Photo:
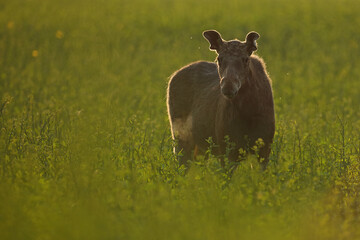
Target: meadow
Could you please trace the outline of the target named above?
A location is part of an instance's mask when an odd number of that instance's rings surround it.
[[[39,0],[0,0],[0,239],[297,239],[360,239],[360,60],[360,2],[355,0],[298,0],[210,1],[172,0],[65,0],[61,1]],[[200,33],[208,29],[217,29],[227,41],[236,38],[243,40],[248,32],[254,30],[261,34],[256,54],[264,58],[273,84],[276,118],[276,131],[268,168],[262,173],[255,158],[251,156],[240,164],[231,179],[220,166],[216,156],[200,157],[194,162],[186,175],[171,151],[173,146],[165,104],[168,78],[175,70],[193,61],[202,60],[214,61],[216,56]]]

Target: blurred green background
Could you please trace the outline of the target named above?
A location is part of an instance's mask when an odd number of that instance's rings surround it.
[[[61,1],[39,0],[0,0],[0,227],[1,239],[355,239],[360,238],[360,184],[360,97],[359,34],[360,18],[360,2],[355,0],[239,1],[106,0],[65,0]],[[193,61],[216,59],[201,34],[206,29],[217,29],[227,41],[236,38],[243,40],[249,31],[257,31],[261,36],[256,54],[264,58],[273,84],[277,125],[269,166],[265,172],[259,172],[256,160],[251,157],[240,165],[231,178],[221,169],[215,156],[197,159],[187,175],[178,165],[173,154],[165,101],[168,78],[175,70]]]

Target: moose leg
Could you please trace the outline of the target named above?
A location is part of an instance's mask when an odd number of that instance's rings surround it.
[[[195,146],[192,135],[192,119],[191,115],[190,115],[185,118],[174,119],[172,122],[172,131],[173,139],[176,141],[174,149],[174,152],[177,156],[180,165],[185,165],[187,168],[189,165],[188,161],[192,159],[192,150],[193,152]]]
[[[262,170],[265,170],[268,164],[269,160],[269,155],[271,151],[271,149],[270,144],[266,144],[265,146],[260,149],[259,154],[259,160],[261,167]]]
[[[180,166],[184,165],[187,169],[189,166],[189,161],[192,160],[192,151],[194,148],[193,144],[190,143],[182,140],[180,139],[178,139],[175,147],[174,148],[174,152],[176,155]]]
[[[222,167],[232,175],[232,172],[236,169],[239,162],[239,156],[238,151],[236,147],[235,143],[231,142],[229,138],[228,140],[223,140],[221,141],[219,146],[220,154],[220,162]]]

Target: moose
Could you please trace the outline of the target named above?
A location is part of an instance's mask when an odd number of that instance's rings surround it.
[[[172,137],[175,142],[174,153],[178,155],[179,163],[187,168],[194,154],[203,153],[209,148],[209,137],[217,147],[214,150],[216,155],[224,156],[227,152],[229,161],[233,163],[243,159],[243,153],[254,153],[254,146],[261,142],[257,152],[262,169],[266,168],[268,161],[275,130],[274,106],[271,80],[266,70],[264,60],[252,53],[258,49],[256,40],[261,36],[255,31],[247,33],[245,41],[233,40],[225,41],[217,30],[208,30],[203,32],[203,36],[210,44],[210,50],[216,51],[217,55],[215,62],[199,61],[190,64],[180,69],[171,75],[167,91],[167,107]],[[227,145],[230,140],[234,147],[229,149]],[[222,156],[221,163],[224,167],[224,160]]]

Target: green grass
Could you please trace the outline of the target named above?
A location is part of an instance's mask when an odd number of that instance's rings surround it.
[[[360,239],[360,233],[360,111],[360,68],[358,59],[360,55],[360,2],[355,0],[243,1],[226,1],[116,0],[100,1],[0,0],[0,227],[1,239]],[[259,172],[256,160],[251,157],[240,165],[231,179],[224,173],[215,157],[206,160],[199,158],[186,175],[179,169],[173,154],[165,101],[167,81],[172,72],[189,62],[202,59],[211,61],[216,57],[200,34],[207,29],[217,29],[225,39],[244,38],[247,32],[254,30],[260,33],[258,54],[264,58],[273,81],[277,126],[268,169],[264,172]]]

